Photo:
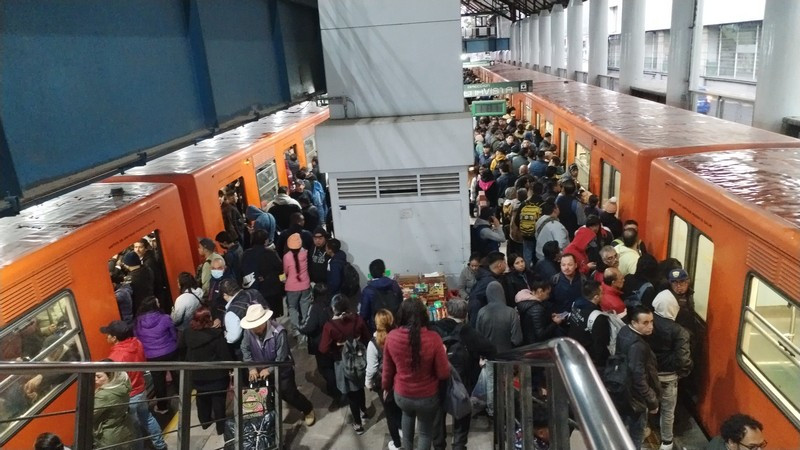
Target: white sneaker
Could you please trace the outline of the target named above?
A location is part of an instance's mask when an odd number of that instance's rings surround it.
[[[402,450],[402,447],[397,447],[392,440],[390,440],[388,445],[388,449],[391,450]]]
[[[659,450],[673,450],[674,446],[674,441],[668,444],[662,443],[659,448]]]

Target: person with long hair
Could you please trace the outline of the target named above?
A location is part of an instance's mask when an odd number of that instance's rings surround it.
[[[397,323],[398,327],[389,333],[385,341],[382,377],[383,398],[387,398],[389,391],[393,391],[395,400],[402,411],[402,443],[404,448],[409,450],[413,449],[416,420],[419,419],[419,439],[417,449],[430,450],[434,432],[438,429],[436,422],[437,414],[442,407],[438,396],[440,382],[449,378],[450,366],[441,337],[435,332],[428,329],[429,318],[425,305],[417,300],[405,300],[401,305],[398,312]]]
[[[134,334],[141,341],[147,361],[174,361],[178,359],[177,332],[170,316],[161,311],[159,301],[154,295],[145,298],[139,308],[135,323]],[[158,399],[155,412],[163,415],[169,411],[169,399],[165,399],[167,394],[166,381],[166,371],[151,371],[156,396]],[[177,372],[173,370],[172,375],[173,380],[177,380]]]
[[[301,325],[307,320],[312,301],[310,278],[308,271],[308,251],[304,248],[300,234],[294,233],[288,237],[286,244],[287,250],[283,257],[283,269],[286,276],[285,288],[286,292],[286,299],[289,311],[290,320],[293,328],[292,332],[294,336],[299,337]]]
[[[364,435],[363,421],[367,416],[367,412],[364,387],[364,380],[352,380],[346,376],[342,358],[342,350],[346,342],[352,339],[358,339],[366,346],[370,341],[369,331],[363,319],[357,314],[351,311],[350,306],[346,299],[340,296],[333,304],[334,317],[324,325],[319,347],[321,353],[330,355],[334,360],[334,367],[338,390],[347,395],[348,401],[353,419],[353,428],[357,435]]]
[[[312,290],[313,296],[313,302],[308,314],[308,318],[300,329],[300,332],[307,338],[308,342],[307,350],[310,355],[314,355],[317,365],[317,370],[325,381],[326,387],[326,393],[338,404],[342,395],[337,386],[333,360],[330,356],[319,351],[319,344],[321,339],[324,326],[333,316],[333,313],[328,296],[327,286],[323,283],[317,283]]]
[[[95,383],[93,425],[94,448],[106,447],[124,450],[133,450],[136,444],[129,442],[136,438],[134,424],[129,411],[131,384],[126,372],[96,372],[95,377]]]
[[[171,318],[177,330],[182,331],[187,328],[195,312],[201,306],[202,291],[193,275],[187,272],[181,272],[178,277],[178,282],[180,294],[176,299],[174,303]]]
[[[385,399],[382,394],[381,372],[383,357],[383,351],[388,333],[394,329],[394,318],[391,312],[385,309],[380,309],[375,313],[374,320],[376,330],[367,348],[366,387],[376,392],[383,406],[391,439],[389,446],[389,450],[395,450],[402,447],[399,431],[402,416],[402,412],[395,403],[393,393],[389,392]]]
[[[185,351],[185,360],[191,362],[226,361],[233,360],[229,347],[226,342],[222,328],[214,328],[212,316],[210,310],[205,307],[200,307],[195,312],[187,328],[182,335],[178,347]],[[226,397],[229,380],[228,370],[224,369],[195,370],[192,375],[192,383],[196,393],[197,416],[204,430],[215,424],[217,435],[222,435],[225,429],[226,409]]]

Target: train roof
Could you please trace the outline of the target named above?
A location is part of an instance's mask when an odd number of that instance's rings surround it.
[[[570,81],[567,79],[520,67],[506,64],[495,64],[490,67],[489,70],[494,73],[511,81],[522,80],[531,80],[535,83],[554,81]]]
[[[86,186],[59,197],[25,209],[18,215],[0,219],[0,268],[12,264],[24,255],[64,238],[79,228],[87,225],[113,212],[121,210],[162,190],[170,188],[171,184],[149,183],[98,183]],[[115,188],[122,188],[125,194],[118,196],[111,196],[111,190]]]
[[[145,166],[135,167],[125,172],[130,175],[148,175],[170,173],[188,174],[196,171],[219,159],[242,150],[273,134],[281,131],[302,120],[324,111],[325,107],[318,107],[312,102],[305,102],[269,115],[257,121],[252,122],[183,148],[148,162]]]
[[[666,160],[686,170],[738,198],[745,204],[762,210],[787,221],[794,227],[800,229],[800,149],[790,148],[785,149],[736,150],[695,154],[666,158]]]
[[[770,143],[776,146],[800,146],[800,140],[787,136],[673,107],[579,82],[570,81],[559,83],[534,83],[532,94],[558,106],[569,114],[589,123],[617,139],[627,142],[639,150],[657,150],[669,148],[683,148],[730,145],[747,148],[748,144],[752,145]],[[494,65],[490,70],[499,74],[498,67],[514,80],[528,79],[530,70],[508,71],[500,65]]]

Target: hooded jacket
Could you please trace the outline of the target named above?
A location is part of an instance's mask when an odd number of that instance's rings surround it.
[[[622,295],[622,291],[615,287],[603,283],[601,286],[602,292],[600,306],[603,311],[613,312],[616,314],[621,314],[626,311],[626,307],[621,295]]]
[[[108,358],[115,362],[147,362],[142,344],[137,338],[133,337],[118,342],[112,346],[111,351]],[[135,396],[143,392],[145,388],[143,373],[139,371],[129,371],[127,374],[129,378],[131,386],[130,397]]]
[[[585,275],[589,273],[589,267],[587,266],[590,261],[587,253],[587,249],[589,245],[597,236],[593,230],[584,226],[580,228],[576,231],[575,236],[571,243],[563,250],[563,253],[572,253],[576,258],[578,266],[578,270]]]
[[[314,247],[309,254],[309,273],[311,281],[315,283],[327,283],[327,272],[328,262],[330,258],[327,256],[325,246],[321,247]]]
[[[243,274],[246,276],[253,273],[255,281],[250,287],[259,291],[264,298],[271,298],[282,296],[284,292],[284,285],[280,282],[279,277],[283,270],[283,262],[275,251],[259,245],[251,247],[244,252],[242,259]]]
[[[181,331],[186,329],[196,310],[200,307],[200,303],[202,296],[202,289],[196,288],[183,293],[177,297],[174,303],[173,310],[171,314],[171,318],[176,328]]]
[[[458,336],[459,341],[466,349],[469,354],[470,362],[469,367],[459,373],[464,384],[467,388],[470,393],[476,384],[481,369],[479,365],[479,360],[481,357],[489,359],[494,357],[496,353],[495,347],[489,340],[474,329],[465,322],[461,322],[463,323]],[[437,332],[443,339],[453,334],[459,323],[450,317],[431,323],[431,329]]]
[[[133,302],[132,297],[133,289],[128,283],[120,283],[115,290],[115,296],[121,319],[131,326],[133,322]]]
[[[544,301],[535,300],[531,292],[527,289],[519,292],[516,297],[516,305],[519,315],[523,338],[523,344],[527,345],[545,341],[557,335],[558,325],[551,318],[551,311],[548,302]]]
[[[397,282],[390,278],[383,276],[378,278],[371,280],[362,291],[359,310],[360,315],[370,330],[375,330],[374,317],[376,311],[373,307],[373,301],[378,291],[392,291],[397,298],[398,306],[402,300],[402,291]]]
[[[327,278],[329,295],[332,299],[334,295],[339,294],[342,286],[344,266],[346,262],[346,254],[340,250],[333,255],[329,261],[328,266]]]
[[[341,360],[343,347],[338,344],[354,338],[364,343],[365,349],[371,338],[371,335],[364,322],[357,314],[350,313],[342,316],[335,316],[324,325],[319,343],[319,353],[330,356],[333,361]]]
[[[141,342],[144,348],[145,356],[149,359],[156,358],[167,355],[177,350],[177,333],[170,316],[159,311],[151,311],[137,317],[134,332],[136,336]]]
[[[642,412],[655,409],[659,406],[660,386],[658,375],[656,357],[650,347],[640,335],[629,326],[625,326],[618,332],[616,343],[616,355],[626,354],[631,385],[630,408],[635,412]]]
[[[494,344],[498,352],[507,351],[521,344],[523,340],[522,331],[520,327],[520,319],[515,309],[507,306],[504,291],[500,282],[493,281],[488,284],[486,291],[487,305],[478,312],[476,330]]]
[[[180,348],[185,349],[185,360],[191,362],[229,361],[233,360],[229,347],[226,342],[221,328],[207,328],[196,330],[188,326],[181,337]],[[219,380],[228,378],[228,369],[205,369],[207,370],[194,371],[192,375],[193,380],[202,381],[208,381]]]
[[[609,356],[609,346],[611,331],[608,316],[602,313],[596,317],[591,330],[588,330],[588,321],[592,312],[600,310],[599,306],[594,304],[582,297],[574,302],[569,319],[569,328],[567,336],[576,340],[587,350],[596,368],[600,368],[605,367]],[[602,373],[599,369],[598,372]]]
[[[685,377],[691,372],[693,364],[691,357],[690,335],[687,330],[675,322],[680,307],[673,296],[662,296],[652,303],[655,310],[654,319],[654,331],[648,342],[656,356],[659,375],[675,373],[681,378]]]
[[[326,303],[313,302],[309,309],[308,316],[301,328],[298,331],[308,337],[307,352],[313,356],[319,354],[319,345],[321,338],[324,325],[332,318],[333,314],[331,307]]]
[[[276,227],[276,221],[273,215],[258,208],[256,206],[250,205],[246,211],[246,218],[251,221],[253,221],[253,225],[254,229],[259,229],[264,231],[267,233],[270,242],[274,242]]]
[[[94,440],[94,447],[111,447],[124,450],[135,448],[132,443],[120,446],[119,443],[131,441],[136,438],[133,420],[129,413],[129,407],[131,384],[125,372],[118,374],[114,379],[95,391],[94,396],[93,432]]]
[[[268,211],[268,212],[274,216],[276,223],[277,230],[285,230],[290,226],[291,222],[290,217],[293,212],[301,212],[301,208],[298,202],[286,194],[278,194],[272,203]]]
[[[636,268],[640,255],[637,250],[626,246],[622,244],[615,246],[615,248],[619,256],[619,263],[618,267],[624,276],[636,272]]]
[[[494,281],[500,281],[503,279],[503,275],[496,275],[488,269],[482,266],[480,266],[476,275],[476,282],[472,290],[468,301],[469,311],[469,320],[470,324],[473,328],[477,326],[477,320],[479,312],[488,303],[487,296],[487,288],[489,284]]]

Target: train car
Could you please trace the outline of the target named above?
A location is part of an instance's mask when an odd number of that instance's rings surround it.
[[[287,159],[291,153],[296,154],[300,165],[307,165],[307,152],[313,156],[317,153],[314,132],[316,125],[327,119],[329,110],[307,103],[276,113],[259,120],[171,153],[120,175],[112,177],[106,181],[137,181],[175,184],[179,190],[189,238],[196,248],[196,238],[205,236],[214,238],[224,227],[220,206],[220,192],[227,187],[239,193],[239,206],[243,215],[247,205],[265,206],[275,197],[279,185],[287,186],[289,173]],[[196,263],[201,262],[196,250],[193,254]]]
[[[715,152],[660,159],[653,163],[649,193],[649,244],[658,258],[671,257],[679,259],[692,277],[696,315],[694,329],[700,348],[690,386],[696,389],[696,413],[706,431],[716,435],[723,420],[735,413],[748,413],[762,422],[771,447],[786,449],[800,449],[800,212],[800,149],[764,149]]]
[[[651,161],[660,157],[729,149],[785,147],[800,147],[800,140],[790,137],[676,108],[586,84],[567,80],[560,82],[549,80],[532,83],[532,92],[512,95],[512,105],[522,104],[518,111],[532,110],[532,123],[544,133],[550,132],[563,160],[568,164],[576,163],[578,170],[578,180],[584,188],[598,195],[602,201],[613,196],[618,198],[618,214],[621,218],[637,220],[644,235],[647,206],[647,195]],[[536,79],[538,72],[501,64],[479,69],[491,73],[492,81]]]
[[[177,188],[173,185],[142,183],[97,183],[25,210],[16,216],[0,219],[0,345],[3,361],[82,360],[100,360],[108,354],[110,346],[98,328],[120,317],[109,273],[109,259],[145,236],[153,237],[169,286],[168,296],[178,293],[177,279],[181,271],[191,271],[193,267]],[[38,385],[28,384],[32,377],[14,376],[0,377],[0,420],[75,409],[77,390],[74,373],[43,377]],[[55,432],[71,443],[74,431],[74,415],[56,415],[0,424],[0,448],[30,448],[37,435],[45,431]]]

